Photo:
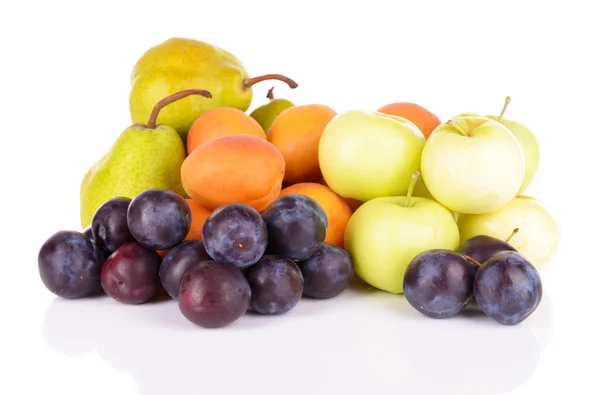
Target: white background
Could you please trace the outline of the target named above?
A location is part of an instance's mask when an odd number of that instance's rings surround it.
[[[1,233],[0,394],[291,394],[542,394],[551,393],[600,394],[598,380],[599,213],[598,200],[600,87],[598,54],[600,30],[593,1],[383,1],[339,2],[317,1],[281,2],[168,1],[71,2],[4,2],[0,5]],[[47,237],[61,229],[79,229],[79,184],[87,168],[101,156],[130,122],[128,108],[129,78],[134,63],[145,50],[173,36],[197,38],[225,48],[240,57],[251,74],[285,73],[301,85],[293,91],[276,82],[275,96],[289,98],[297,104],[323,103],[340,112],[351,108],[374,109],[393,101],[414,101],[434,111],[442,120],[463,111],[497,113],[507,94],[514,98],[505,117],[523,122],[537,134],[542,154],[540,169],[528,193],[543,200],[562,224],[562,238],[558,255],[542,273],[545,294],[539,309],[521,325],[507,328],[481,316],[462,316],[442,321],[428,319],[410,308],[403,297],[353,290],[326,302],[301,301],[297,308],[282,317],[244,317],[227,329],[208,331],[195,327],[184,319],[173,302],[129,307],[107,299],[69,302],[55,299],[42,285],[37,270],[37,251]],[[256,85],[252,108],[262,104],[270,83]]]

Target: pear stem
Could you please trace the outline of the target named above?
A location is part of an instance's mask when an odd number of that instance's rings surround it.
[[[415,171],[412,176],[409,186],[405,203],[405,207],[409,207],[409,203],[415,188],[416,184],[417,181],[420,175],[420,171]]]
[[[450,120],[445,123],[453,127],[462,135],[467,137],[469,136],[467,132],[462,128],[460,127],[455,123],[451,120]]]
[[[154,107],[150,115],[149,120],[146,126],[151,129],[155,129],[157,125],[157,119],[160,112],[164,107],[176,101],[191,95],[200,95],[206,98],[212,98],[212,94],[206,90],[194,89],[187,90],[183,90],[175,93],[159,101]]]
[[[267,74],[264,75],[248,79],[243,82],[243,89],[247,89],[251,87],[255,84],[263,81],[270,80],[279,80],[284,82],[292,89],[296,88],[299,85],[295,81],[283,75],[279,74]]]
[[[507,96],[505,99],[504,107],[503,108],[497,120],[497,121],[501,121],[509,104],[511,101],[511,97]]]
[[[466,259],[471,262],[478,266],[479,267],[483,266],[482,265],[481,263],[474,259],[469,256],[465,255],[464,254],[465,259]]]
[[[266,96],[269,100],[273,100],[274,98],[273,92],[274,88],[275,87],[271,87],[268,91],[267,96]]]
[[[519,228],[517,226],[508,237],[505,241],[507,243],[509,243],[512,238],[519,232]]]

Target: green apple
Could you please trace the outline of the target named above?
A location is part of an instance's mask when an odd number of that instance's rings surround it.
[[[412,187],[407,196],[394,196],[374,198],[364,203],[353,213],[346,227],[344,247],[353,260],[355,273],[369,285],[384,291],[396,294],[403,294],[403,282],[405,270],[414,257],[425,250],[437,248],[455,250],[459,245],[459,231],[453,215],[449,210],[433,200],[419,197],[411,197]]]
[[[437,127],[428,138],[422,153],[421,164],[422,176],[426,186],[435,200],[456,213],[475,214],[485,213],[499,209],[516,196],[522,184],[525,172],[525,161],[523,151],[516,137],[509,131],[507,127],[496,121],[483,117],[466,116],[453,118],[449,121]]]
[[[500,115],[499,116],[489,115],[485,116],[500,122],[506,126],[515,136],[519,142],[523,150],[525,159],[525,176],[518,194],[522,194],[531,183],[538,169],[540,160],[540,150],[538,142],[532,131],[522,124],[515,121],[504,119],[503,116],[511,100],[511,97],[506,97],[504,107]]]
[[[367,111],[352,110],[337,115],[328,124],[321,135],[318,151],[319,165],[326,183],[335,192],[345,198],[351,198],[365,202],[378,197],[406,195],[412,173],[419,170],[422,150],[425,143],[425,138],[416,125],[402,117]]]
[[[458,224],[460,232],[461,243],[474,236],[481,235],[487,235],[504,240],[516,226],[519,231],[510,239],[510,244],[514,247],[539,270],[545,267],[554,256],[557,250],[560,239],[560,229],[558,223],[539,200],[528,196],[518,196],[500,209],[490,213],[474,215],[459,215]]]

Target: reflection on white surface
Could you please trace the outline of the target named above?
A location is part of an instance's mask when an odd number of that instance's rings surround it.
[[[392,387],[399,393],[489,394],[504,393],[525,383],[535,370],[552,329],[550,296],[545,295],[538,310],[520,326],[504,327],[474,309],[458,317],[442,320],[428,319],[412,309],[403,297],[353,287],[337,298],[326,301],[302,300],[296,308],[284,316],[266,317],[248,314],[229,327],[213,330],[202,329],[191,324],[181,314],[172,300],[137,306],[122,305],[106,297],[83,301],[54,300],[47,310],[42,325],[43,337],[52,348],[74,358],[94,351],[116,369],[130,373],[138,384],[139,394],[207,394],[238,393],[287,394],[388,393]]]

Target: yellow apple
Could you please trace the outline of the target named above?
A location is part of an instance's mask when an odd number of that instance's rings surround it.
[[[528,196],[518,196],[500,209],[490,213],[474,215],[461,214],[458,219],[458,225],[460,232],[461,243],[474,236],[481,235],[486,235],[503,240],[512,232],[514,228],[518,228],[518,232],[510,239],[510,244],[539,270],[544,268],[556,253],[560,239],[560,229],[558,223],[540,201]]]
[[[352,110],[337,115],[328,124],[321,135],[318,154],[320,168],[326,183],[333,191],[345,198],[350,198],[365,202],[378,197],[403,195],[407,193],[412,173],[419,170],[422,150],[426,140],[416,125],[401,117],[375,112]]]
[[[375,198],[362,204],[352,216],[346,227],[344,247],[352,258],[356,274],[369,285],[384,291],[396,294],[403,294],[403,280],[406,269],[412,259],[423,251],[436,248],[455,250],[459,245],[459,231],[452,212],[431,199],[410,196],[410,190],[408,196],[396,196]]]
[[[499,122],[506,126],[515,136],[520,144],[524,154],[525,162],[525,173],[522,185],[518,193],[519,194],[523,193],[531,183],[538,169],[540,160],[540,149],[536,138],[532,131],[522,124],[516,121],[508,120],[503,117],[506,110],[511,100],[511,98],[507,96],[505,99],[505,104],[499,116],[491,115],[485,115],[485,117]],[[457,117],[468,116],[474,116],[479,117],[483,115],[475,113],[464,113],[457,115]]]
[[[536,138],[532,131],[521,123],[511,120],[504,119],[503,116],[511,100],[512,99],[506,96],[504,108],[499,116],[489,115],[485,116],[502,123],[504,125],[513,133],[519,142],[523,150],[525,159],[525,176],[518,194],[522,194],[531,183],[539,167],[540,157],[540,149]]]
[[[482,214],[499,209],[516,196],[523,182],[525,171],[524,153],[517,139],[507,127],[496,121],[483,117],[465,116],[454,118],[436,128],[427,140],[421,157],[421,170],[424,183],[435,200],[451,210],[461,214]]]

